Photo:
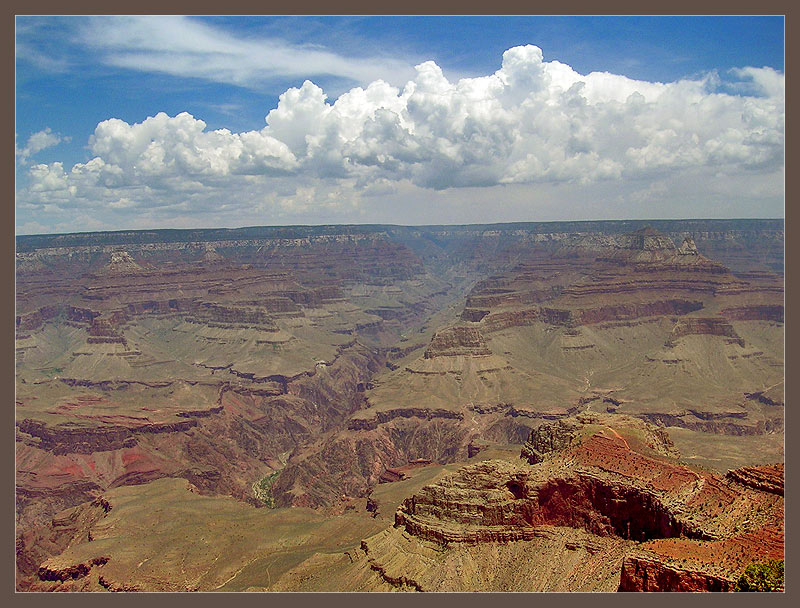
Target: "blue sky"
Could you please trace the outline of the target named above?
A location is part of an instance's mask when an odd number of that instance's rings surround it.
[[[19,233],[133,228],[304,223],[392,222],[405,224],[638,217],[783,217],[784,20],[778,17],[219,17],[17,17],[17,229]]]

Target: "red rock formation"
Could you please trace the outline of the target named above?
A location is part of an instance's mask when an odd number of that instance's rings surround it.
[[[734,590],[736,581],[702,572],[694,571],[665,564],[657,558],[652,559],[636,556],[630,556],[625,558],[623,562],[620,583],[618,590],[622,592],[729,592]]]
[[[727,322],[725,318],[713,317],[709,318],[705,317],[688,317],[679,320],[674,326],[668,343],[674,345],[674,342],[681,337],[688,335],[715,335],[730,338],[732,342],[744,347],[744,341],[737,333],[731,324]]]
[[[770,492],[784,496],[784,465],[781,463],[776,465],[757,467],[745,467],[728,471],[727,478],[740,484],[755,488],[766,492]]]
[[[40,564],[50,555],[57,555],[74,542],[84,541],[93,525],[107,514],[111,507],[105,499],[99,497],[90,503],[64,511],[45,525],[28,529],[16,538],[16,560],[17,580],[24,585],[20,590],[26,590],[25,584],[34,573],[42,580],[57,581],[78,578],[86,575],[92,566],[105,563],[102,558],[93,560],[93,562],[56,571],[48,568],[39,568]]]
[[[774,304],[776,305],[753,305],[725,308],[720,312],[724,317],[731,320],[759,320],[772,321],[782,323],[784,322],[784,309],[783,305]]]
[[[562,421],[551,426],[551,433],[533,432],[533,442],[550,454],[533,467],[524,468],[500,461],[487,461],[465,467],[405,500],[396,513],[395,524],[409,534],[436,543],[489,543],[532,540],[539,526],[577,527],[599,536],[616,536],[638,542],[640,549],[620,562],[620,590],[661,591],[727,591],[748,563],[783,555],[783,499],[775,493],[781,467],[740,471],[726,479],[693,470],[674,461],[638,451],[645,448],[652,454],[659,452],[648,444],[646,424],[621,417],[626,424],[610,426],[613,416],[591,416],[582,420]],[[656,447],[667,453],[671,447],[652,429]]]
[[[420,458],[409,461],[406,465],[398,467],[391,467],[386,469],[379,478],[378,483],[390,483],[407,479],[411,476],[411,472],[417,469],[431,464],[431,460]]]
[[[517,540],[529,540],[535,536],[535,527],[544,525],[578,527],[600,536],[613,535],[640,541],[651,538],[680,536],[703,537],[703,533],[674,513],[660,501],[657,493],[634,485],[612,481],[600,475],[581,473],[571,477],[542,480],[513,468],[503,472],[497,462],[491,461],[465,467],[455,476],[423,489],[420,493],[405,501],[396,514],[395,525],[416,536],[441,543],[460,542],[505,542]]]

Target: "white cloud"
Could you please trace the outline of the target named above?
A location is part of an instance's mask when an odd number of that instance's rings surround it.
[[[301,78],[326,75],[364,82],[390,77],[406,78],[411,74],[411,66],[401,60],[386,58],[345,57],[319,47],[292,44],[277,38],[242,38],[185,16],[105,16],[91,18],[80,33],[81,41],[101,52],[101,59],[107,64],[134,70],[157,72],[183,77],[192,77],[258,89],[264,82],[277,77]]]
[[[35,165],[30,168],[30,174],[33,182],[31,188],[31,192],[64,192],[69,190],[69,183],[61,162],[56,162],[49,164],[39,164]]]
[[[768,68],[743,68],[736,73],[757,95],[720,93],[716,76],[670,83],[643,82],[608,73],[579,74],[565,64],[544,61],[537,46],[512,48],[504,53],[501,68],[492,75],[450,82],[433,61],[418,65],[415,76],[400,89],[380,79],[350,90],[331,104],[322,89],[310,81],[284,92],[261,130],[237,133],[225,130],[207,131],[204,122],[184,112],[172,118],[162,113],[134,125],[115,118],[99,123],[89,142],[94,159],[65,170],[61,163],[31,167],[31,185],[17,195],[28,208],[55,203],[75,207],[104,205],[111,210],[167,220],[186,213],[206,214],[209,223],[256,207],[268,217],[240,223],[270,222],[270,212],[316,220],[315,213],[352,214],[357,204],[372,205],[396,192],[413,190],[415,197],[432,190],[469,189],[514,185],[571,184],[582,188],[637,182],[636,192],[629,201],[646,206],[642,193],[660,194],[673,191],[662,184],[691,177],[701,199],[703,184],[740,176],[776,176],[783,170],[784,118],[784,76]],[[196,39],[180,42],[189,49],[206,42],[217,52],[225,52],[230,41],[212,38],[201,28]],[[153,48],[169,47],[166,34],[155,34]],[[134,28],[128,35],[135,42],[142,34]]]
[[[744,83],[740,83],[740,87],[744,90],[754,91],[758,94],[768,97],[783,97],[785,94],[785,82],[784,75],[769,67],[758,68],[750,67],[743,68],[735,68],[730,71],[733,75],[745,81]]]
[[[276,175],[296,169],[297,161],[287,145],[262,131],[253,131],[236,134],[226,130],[205,131],[206,124],[185,112],[173,117],[160,113],[132,126],[120,119],[109,119],[99,124],[89,142],[92,153],[96,155],[93,168],[86,165],[75,165],[79,171],[96,171],[104,174],[109,180],[118,180],[115,185],[139,185],[176,177],[209,182],[232,175]]]
[[[25,43],[19,40],[21,32],[18,24],[17,29],[17,38],[15,46],[15,59],[30,62],[38,68],[44,71],[54,73],[65,73],[70,66],[70,62],[62,57],[51,56],[39,51],[31,45]]]
[[[30,136],[26,144],[22,149],[16,148],[15,152],[20,162],[24,164],[30,157],[43,150],[57,145],[63,141],[69,141],[70,137],[63,137],[58,134],[52,132],[49,127],[41,131],[35,133]]]

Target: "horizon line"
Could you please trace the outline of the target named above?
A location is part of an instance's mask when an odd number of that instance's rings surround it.
[[[545,220],[528,220],[493,222],[478,222],[443,224],[406,224],[373,222],[357,223],[284,224],[261,224],[232,227],[225,227],[147,228],[78,231],[72,232],[15,234],[15,240],[21,237],[48,237],[71,236],[98,234],[118,234],[125,233],[211,231],[236,231],[263,228],[313,228],[336,227],[388,227],[411,228],[486,226],[504,226],[518,224],[549,224],[582,223],[641,222],[697,222],[786,221],[785,217],[743,217],[721,218],[697,217],[671,218],[661,218],[595,219]]]

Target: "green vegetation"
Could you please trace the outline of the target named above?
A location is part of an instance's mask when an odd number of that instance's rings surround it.
[[[278,470],[265,477],[259,481],[253,484],[253,490],[255,497],[263,502],[267,507],[272,508],[275,506],[274,499],[271,493],[271,488],[280,471]]]
[[[38,368],[36,369],[44,374],[44,375],[49,376],[55,375],[63,373],[63,367],[44,367],[42,368]]]
[[[768,592],[783,591],[784,587],[784,560],[771,560],[764,563],[759,563],[753,564],[747,567],[744,573],[739,579],[736,586],[735,591],[740,592]]]

